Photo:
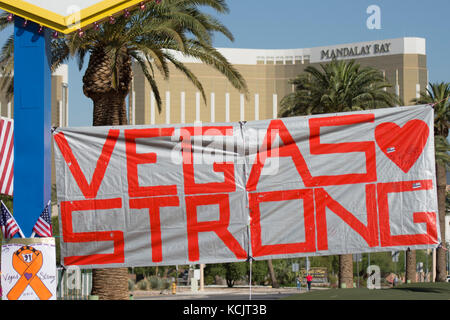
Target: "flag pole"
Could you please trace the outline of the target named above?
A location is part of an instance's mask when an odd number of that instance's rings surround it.
[[[25,238],[25,236],[21,230],[19,225],[19,233],[22,238]]]

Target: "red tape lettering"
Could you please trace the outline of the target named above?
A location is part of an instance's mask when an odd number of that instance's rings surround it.
[[[149,212],[151,237],[152,257],[153,262],[163,262],[162,249],[161,227],[160,220],[160,207],[175,207],[179,206],[179,199],[175,196],[171,197],[156,197],[150,198],[130,199],[130,208],[135,209],[142,209],[147,208]]]
[[[392,235],[390,228],[388,194],[391,193],[397,193],[424,190],[429,190],[433,188],[432,180],[421,180],[417,181],[409,181],[399,182],[381,183],[377,184],[380,232],[381,247],[413,245],[436,244],[437,242],[437,233],[436,212],[413,212],[413,223],[426,223],[426,234]]]
[[[63,237],[64,242],[79,243],[90,242],[113,241],[114,252],[110,254],[96,254],[80,256],[68,256],[64,258],[64,264],[69,265],[109,264],[116,263],[124,263],[124,236],[122,231],[115,230],[109,231],[83,232],[73,233],[72,216],[74,211],[93,211],[114,209],[118,209],[122,208],[122,201],[119,197],[114,199],[89,200],[69,201],[64,201],[60,202]]]
[[[189,261],[198,261],[200,257],[198,235],[201,232],[214,232],[235,255],[239,259],[247,259],[247,254],[246,252],[239,243],[228,230],[230,217],[229,196],[228,194],[213,194],[209,195],[188,196],[185,198],[186,202],[187,225],[188,247]],[[197,207],[204,205],[214,205],[219,204],[219,211],[220,217],[218,221],[205,221],[199,222],[197,218]]]
[[[272,191],[272,192],[253,193],[249,194],[251,222],[251,236],[252,252],[254,257],[282,254],[289,254],[305,252],[315,252],[316,248],[315,243],[314,201],[313,198],[313,189],[304,189],[302,190]],[[295,243],[280,244],[262,245],[261,231],[261,215],[259,203],[263,202],[297,200],[303,200],[305,235],[305,242]]]

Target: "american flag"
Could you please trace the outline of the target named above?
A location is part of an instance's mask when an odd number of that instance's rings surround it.
[[[6,206],[4,205],[3,201],[1,201],[0,216],[0,224],[1,230],[5,239],[9,239],[13,237],[15,234],[19,232],[23,238],[23,234],[18,225]]]
[[[13,171],[14,153],[13,149],[14,145],[13,140],[13,131],[14,123],[12,119],[4,118],[0,118],[0,193],[12,196],[13,194]]]
[[[52,235],[52,228],[51,219],[49,211],[49,208],[51,201],[49,201],[45,208],[39,217],[36,223],[33,228],[33,233],[34,233],[42,237],[51,237]]]

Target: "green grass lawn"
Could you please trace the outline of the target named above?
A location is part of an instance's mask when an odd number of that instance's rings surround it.
[[[374,290],[370,290],[366,288],[338,289],[331,289],[312,291],[301,294],[297,294],[284,298],[284,300],[450,300],[450,283],[416,283],[410,284],[400,285],[394,288]]]

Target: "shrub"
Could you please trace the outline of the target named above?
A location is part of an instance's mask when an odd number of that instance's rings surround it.
[[[329,282],[331,287],[336,286],[337,288],[338,280],[338,276],[333,274],[329,274],[328,276]]]
[[[162,281],[162,289],[166,290],[170,288],[171,286],[171,282],[167,279],[166,279]]]
[[[205,281],[205,285],[210,285],[215,284],[215,277],[212,275],[206,275],[204,281]]]
[[[129,291],[133,291],[135,286],[135,282],[131,279],[128,279],[128,289]]]
[[[153,289],[160,289],[162,286],[162,282],[160,278],[155,276],[153,276],[149,278],[150,288]]]
[[[149,286],[149,284],[148,280],[144,279],[142,280],[140,280],[136,285],[139,290],[148,290]]]

